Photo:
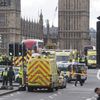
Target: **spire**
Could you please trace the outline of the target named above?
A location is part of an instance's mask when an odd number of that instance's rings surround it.
[[[43,23],[43,17],[42,10],[41,8],[40,19],[39,21],[42,25]]]

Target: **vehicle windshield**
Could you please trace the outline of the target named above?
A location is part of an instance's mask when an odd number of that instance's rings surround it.
[[[43,48],[43,42],[38,42],[38,46],[39,48]]]
[[[56,56],[56,60],[57,62],[62,61],[66,61],[66,63],[69,59],[69,56]]]
[[[0,68],[0,72],[4,71],[4,68]]]
[[[96,55],[91,55],[91,57],[90,55],[88,59],[92,60],[96,60]]]
[[[58,68],[62,71],[67,71],[68,67],[68,64],[67,64],[61,63],[63,64],[58,64]]]

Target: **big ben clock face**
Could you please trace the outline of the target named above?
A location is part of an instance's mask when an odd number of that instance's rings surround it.
[[[0,0],[0,6],[10,6],[10,0]]]

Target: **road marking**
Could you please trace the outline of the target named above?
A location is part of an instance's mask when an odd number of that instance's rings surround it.
[[[54,94],[54,96],[59,96],[56,94]]]
[[[53,99],[53,96],[49,96],[50,99]]]
[[[14,94],[10,94],[10,96],[14,96]]]
[[[97,98],[94,97],[86,99],[87,100],[97,100],[95,99]]]
[[[17,94],[22,94],[19,92],[17,92]]]

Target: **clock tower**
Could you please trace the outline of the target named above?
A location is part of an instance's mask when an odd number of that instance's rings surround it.
[[[0,0],[0,53],[4,53],[3,54],[8,52],[9,43],[18,42],[20,42],[21,37],[19,36],[21,36],[20,33],[21,35],[20,29],[21,31],[20,27],[21,29],[20,23],[21,17],[20,12],[21,14],[21,9],[20,0]]]

